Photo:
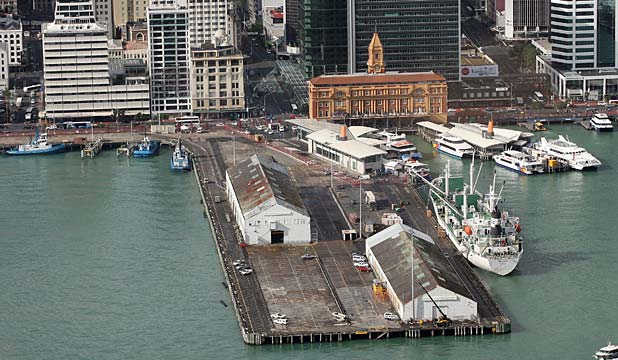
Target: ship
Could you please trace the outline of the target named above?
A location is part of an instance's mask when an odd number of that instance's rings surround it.
[[[176,143],[174,151],[170,160],[170,168],[175,171],[190,171],[191,169],[190,156],[184,145],[183,146],[179,137],[177,145]]]
[[[570,167],[579,171],[591,169],[593,170],[598,168],[602,164],[599,160],[589,153],[583,148],[570,141],[560,134],[557,140],[548,140],[542,136],[541,142],[535,144],[535,148],[547,154],[563,160],[567,161]]]
[[[594,114],[590,120],[590,124],[593,129],[598,132],[610,132],[614,130],[614,127],[611,121],[607,115],[608,114],[602,113],[596,113],[598,114]]]
[[[544,172],[544,166],[542,162],[535,159],[531,156],[522,152],[513,150],[508,150],[493,156],[493,159],[496,163],[498,165],[521,174],[527,175],[531,175]]]
[[[444,175],[433,180],[430,187],[430,198],[438,223],[450,240],[470,263],[481,269],[503,276],[507,275],[515,269],[523,252],[523,242],[520,236],[521,226],[518,218],[501,209],[503,185],[499,192],[496,192],[495,176],[487,194],[482,194],[476,190],[477,178],[473,183],[474,160],[470,170],[470,185],[466,184],[463,177],[452,176],[450,172],[450,162],[447,164]]]
[[[132,153],[134,157],[138,158],[143,157],[151,157],[157,155],[159,152],[160,146],[160,142],[155,140],[150,140],[146,135],[143,140],[136,146]]]
[[[51,145],[48,141],[47,133],[43,133],[39,134],[38,127],[35,132],[35,136],[29,143],[25,144],[19,146],[6,151],[6,155],[37,155],[52,154],[60,152],[65,151],[66,147],[65,144],[59,144]]]
[[[461,159],[465,157],[472,157],[474,153],[473,147],[459,137],[447,135],[442,135],[434,140],[434,146],[438,151],[450,156]]]

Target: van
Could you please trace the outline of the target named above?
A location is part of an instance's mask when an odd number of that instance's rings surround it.
[[[368,174],[363,174],[362,176],[361,174],[358,178],[358,180],[370,180],[370,175]]]

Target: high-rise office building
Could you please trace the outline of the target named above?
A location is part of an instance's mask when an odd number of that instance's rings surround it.
[[[229,8],[227,0],[188,0],[190,36],[190,43],[191,47],[199,47],[205,44],[210,44],[214,35],[218,30],[222,30],[228,35],[230,31],[230,27],[228,23],[228,12]]]
[[[46,115],[48,119],[56,120],[82,118],[110,118],[115,110],[121,111],[127,115],[145,114],[149,113],[148,98],[148,85],[145,77],[124,77],[122,83],[112,82],[109,63],[107,30],[96,22],[92,0],[57,0],[54,22],[44,25],[43,31],[44,78]]]
[[[542,35],[546,35],[549,31],[549,0],[504,0],[504,9],[497,9],[496,14],[496,24],[503,24],[503,34],[505,39],[518,39],[530,37],[537,37]]]
[[[23,46],[23,30],[21,20],[16,20],[11,17],[5,17],[0,19],[0,43],[5,43],[7,46],[8,55],[7,59],[10,66],[21,66]]]
[[[181,4],[176,0],[153,0],[148,9],[148,27],[149,63],[151,83],[151,110],[153,114],[158,115],[165,114],[174,115],[191,113],[190,78],[189,14],[186,6]]]
[[[297,46],[302,46],[304,35],[304,1],[294,0],[285,0],[285,6],[284,10],[285,18],[285,36],[287,44],[293,44]]]
[[[555,67],[565,70],[574,70],[604,68],[612,68],[617,66],[616,59],[618,57],[616,44],[617,36],[616,0],[551,0],[551,61]]]
[[[304,59],[306,75],[310,78],[324,74],[343,74],[348,72],[348,44],[347,33],[348,23],[347,0],[309,0],[304,2]]]
[[[448,80],[460,80],[460,0],[413,1],[405,0],[388,0],[376,2],[375,0],[348,0],[349,21],[352,22],[348,28],[350,49],[349,58],[349,67],[350,73],[366,71],[368,56],[366,44],[370,42],[374,33],[379,31],[384,49],[384,56],[388,66],[387,71],[398,71],[411,72],[434,71],[443,76]]]

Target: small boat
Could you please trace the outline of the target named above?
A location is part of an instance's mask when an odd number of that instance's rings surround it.
[[[612,123],[607,114],[603,113],[596,113],[598,114],[594,114],[590,121],[590,124],[593,129],[598,132],[609,132],[613,131],[614,128]]]
[[[470,157],[474,154],[474,150],[472,146],[459,137],[448,135],[442,135],[435,139],[434,146],[438,151],[459,159],[461,159],[464,157]]]
[[[595,358],[599,360],[618,359],[618,345],[614,345],[610,342],[609,341],[608,345],[598,350],[593,356]]]
[[[179,138],[176,145],[170,161],[170,169],[177,171],[190,171],[191,169],[190,156],[184,145],[183,146]]]
[[[6,152],[7,155],[35,155],[52,154],[60,152],[65,150],[66,148],[65,144],[59,144],[51,145],[48,141],[47,133],[41,133],[40,135],[37,127],[35,134],[35,136],[30,143],[18,146],[7,151]]]
[[[599,160],[589,153],[583,148],[570,141],[561,135],[559,135],[558,139],[553,140],[542,137],[540,143],[535,144],[536,149],[545,153],[548,155],[567,161],[570,167],[579,171],[598,168],[601,164]]]
[[[424,163],[417,161],[413,160],[409,160],[404,163],[404,168],[408,174],[412,175],[416,175],[421,177],[431,182],[432,178],[430,173],[430,169],[428,165]]]
[[[155,140],[150,140],[146,135],[144,138],[137,146],[133,151],[133,157],[139,158],[142,157],[149,157],[157,155],[159,152],[160,146],[160,142]]]
[[[493,160],[499,165],[510,170],[512,170],[522,174],[529,175],[537,173],[544,173],[544,167],[543,163],[522,152],[513,150],[508,150],[494,156],[493,155]]]
[[[547,129],[542,122],[538,121],[534,123],[533,127],[534,131],[546,131]]]
[[[410,158],[415,159],[420,159],[422,156],[417,150],[416,146],[411,142],[407,140],[398,140],[398,141],[387,143],[381,148],[387,152],[386,157],[390,159],[401,159],[405,160]]]

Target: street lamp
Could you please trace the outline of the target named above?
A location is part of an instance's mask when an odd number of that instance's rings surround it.
[[[362,238],[362,213],[362,181],[360,177],[359,178],[359,223],[359,234],[361,240]]]

